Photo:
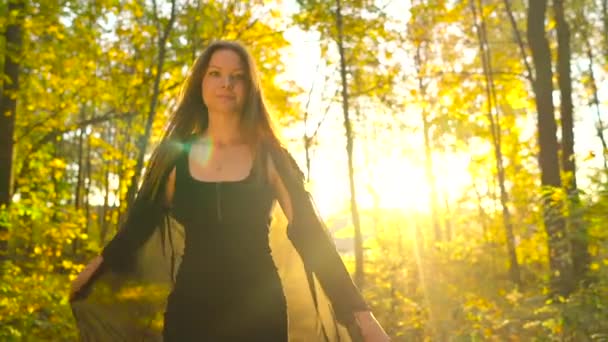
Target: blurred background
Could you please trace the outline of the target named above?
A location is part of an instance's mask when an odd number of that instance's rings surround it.
[[[189,66],[211,40],[238,39],[250,48],[261,72],[263,87],[281,134],[307,177],[313,197],[351,273],[386,330],[397,341],[608,341],[608,147],[605,135],[608,112],[608,0],[256,0],[252,1],[138,0],[6,0],[0,7],[0,341],[76,340],[77,334],[67,298],[70,281],[116,232],[134,196],[149,155],[161,137]]]

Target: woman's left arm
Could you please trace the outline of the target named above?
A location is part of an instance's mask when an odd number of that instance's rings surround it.
[[[344,310],[350,310],[365,342],[385,342],[390,340],[361,296],[349,275],[330,237],[324,231],[309,231],[305,234],[307,238],[298,240],[309,240],[302,248],[309,250],[315,249],[317,255],[312,255],[307,259],[312,259],[316,270],[319,274],[320,281],[335,305],[342,306],[334,308],[338,313],[344,315]],[[268,166],[269,177],[277,199],[291,226],[294,220],[294,204],[286,187],[274,164],[271,157]],[[322,230],[323,227],[312,224],[308,228],[314,230]],[[308,253],[301,257],[305,258]],[[314,259],[320,261],[315,263]],[[317,213],[308,213],[312,215]]]

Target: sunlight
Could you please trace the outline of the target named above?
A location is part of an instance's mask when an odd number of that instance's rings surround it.
[[[385,155],[376,165],[369,165],[368,168],[374,169],[373,178],[366,180],[369,191],[361,195],[361,206],[370,207],[374,206],[374,197],[377,197],[377,203],[378,207],[386,209],[402,209],[413,210],[422,212],[426,211],[429,195],[429,190],[426,183],[426,178],[424,170],[420,165],[416,165],[406,158],[393,158],[389,155]]]
[[[430,192],[422,156],[418,155],[399,156],[395,151],[379,151],[375,163],[366,165],[360,162],[355,166],[356,186],[358,205],[360,210],[376,208],[385,209],[397,209],[406,212],[428,213]],[[326,147],[315,152],[311,173],[311,189],[321,215],[326,218],[349,207],[350,195],[346,157],[343,148],[338,143],[322,145]],[[470,176],[467,170],[469,160],[466,156],[453,154],[447,155],[434,154],[438,205],[443,208],[446,199],[451,202],[461,197],[466,186],[470,185]],[[363,155],[355,155],[355,162],[363,160]]]

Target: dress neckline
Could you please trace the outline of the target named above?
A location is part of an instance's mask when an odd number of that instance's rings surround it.
[[[196,178],[192,173],[190,167],[190,160],[191,144],[189,144],[185,154],[185,171],[189,178],[195,182],[203,184],[233,184],[246,183],[252,178],[257,161],[258,156],[259,152],[258,154],[257,150],[252,159],[253,159],[248,174],[244,178],[235,180],[228,179],[226,180],[208,180]]]

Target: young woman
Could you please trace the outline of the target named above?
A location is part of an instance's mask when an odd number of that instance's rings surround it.
[[[184,85],[181,97],[162,142],[155,152],[135,202],[122,229],[73,282],[71,296],[74,304],[99,275],[109,270],[119,274],[134,273],[134,256],[139,255],[168,210],[173,220],[183,228],[185,234],[183,252],[164,310],[162,336],[164,341],[288,341],[288,317],[283,285],[269,248],[269,232],[271,209],[276,198],[289,223],[287,233],[309,273],[308,280],[314,283],[316,277],[330,302],[335,319],[346,326],[354,326],[364,341],[389,341],[388,337],[376,320],[350,278],[305,189],[299,169],[289,154],[281,145],[273,129],[260,87],[259,77],[251,56],[238,42],[220,41],[211,44],[195,62]],[[81,335],[94,339],[95,332],[80,323]],[[92,315],[85,316],[74,310],[77,322],[91,321]],[[310,341],[329,338],[325,330]],[[312,285],[313,301],[317,301]],[[108,334],[111,329],[101,327]]]

